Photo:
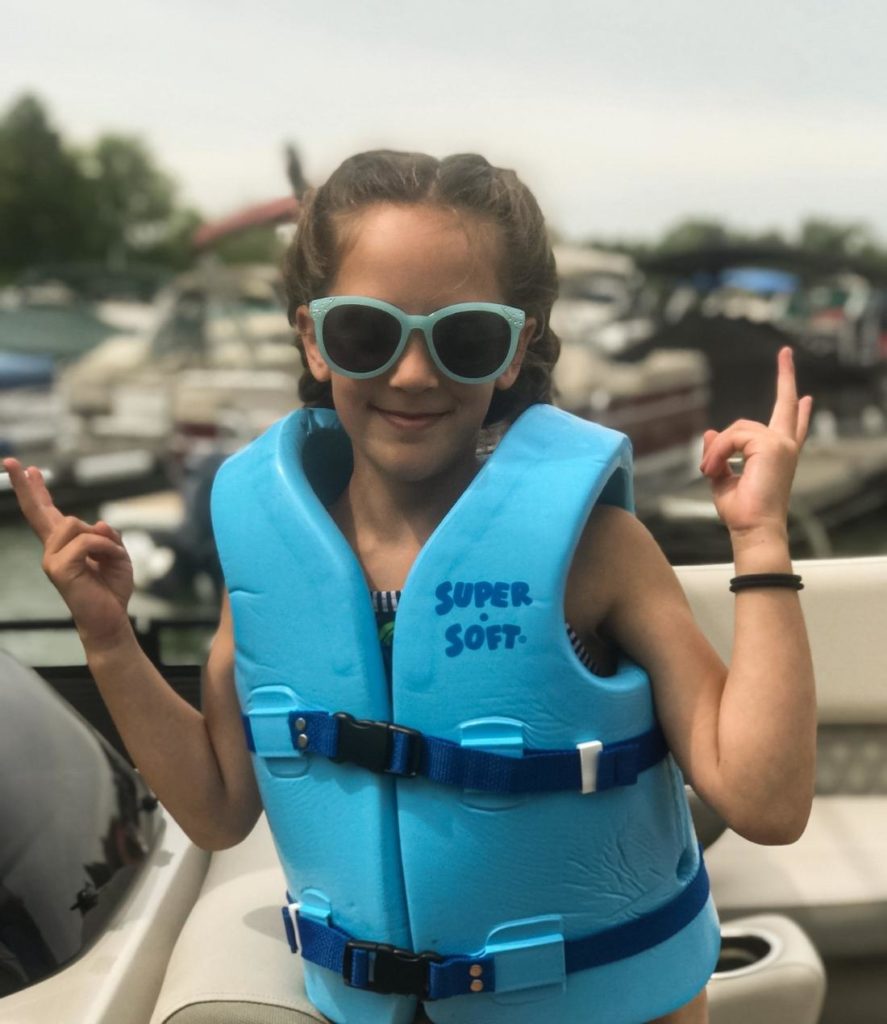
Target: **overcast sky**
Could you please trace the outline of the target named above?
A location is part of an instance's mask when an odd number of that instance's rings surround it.
[[[427,150],[438,155],[472,149],[517,170],[536,192],[550,222],[568,236],[652,236],[686,214],[707,214],[745,228],[794,227],[809,212],[869,222],[887,243],[887,5],[881,0],[749,0],[732,4],[711,0],[328,0],[4,0],[0,103],[4,108],[25,89],[40,95],[65,137],[85,143],[106,129],[139,134],[149,142],[159,162],[178,178],[186,198],[211,215],[286,192],[280,147],[288,138],[299,143],[309,179],[319,181],[352,151],[379,145]]]

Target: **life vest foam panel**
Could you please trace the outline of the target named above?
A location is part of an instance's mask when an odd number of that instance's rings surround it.
[[[630,451],[624,437],[546,406],[534,406],[520,417],[424,546],[403,587],[394,639],[392,696],[388,690],[369,595],[358,561],[323,507],[346,485],[351,451],[333,412],[304,409],[278,424],[221,468],[214,491],[212,512],[234,618],[237,688],[241,705],[266,732],[255,760],[257,777],[292,896],[330,909],[333,923],[360,939],[449,954],[480,952],[488,942],[539,933],[539,946],[527,953],[518,941],[496,967],[503,985],[549,958],[556,974],[558,952],[545,935],[560,928],[568,941],[638,918],[672,900],[696,873],[699,856],[679,772],[670,757],[639,775],[637,784],[603,792],[512,795],[466,792],[421,778],[397,779],[296,751],[282,723],[287,708],[343,710],[361,718],[392,721],[446,739],[520,756],[521,748],[562,749],[598,738],[606,744],[636,735],[655,724],[647,673],[627,660],[614,677],[596,677],[576,658],[563,625],[566,576],[584,524],[598,500],[631,508]],[[711,900],[680,932],[643,953],[530,988],[477,993],[426,1003],[426,1013],[438,1024],[533,1024],[541,1020],[584,1020],[636,1024],[680,1006],[702,989],[718,956],[719,930]],[[409,1024],[416,1000],[351,989],[331,971],[305,963],[309,998],[331,1019],[349,1024]]]

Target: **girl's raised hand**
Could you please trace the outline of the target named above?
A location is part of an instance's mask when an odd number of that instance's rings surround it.
[[[720,518],[734,535],[772,528],[785,532],[791,486],[800,453],[807,434],[812,407],[811,396],[798,399],[792,351],[787,345],[778,353],[777,388],[773,412],[768,425],[750,420],[738,420],[721,432],[710,430],[705,433],[700,469],[711,481],[714,502]],[[727,462],[735,454],[743,455],[744,465],[741,475],[734,473]]]
[[[9,474],[21,511],[44,548],[43,569],[68,606],[85,645],[92,647],[111,644],[129,628],[127,606],[133,590],[132,564],[117,531],[102,521],[92,525],[71,516],[64,516],[55,505],[39,470],[32,466],[26,470],[17,459],[3,459],[3,465]]]

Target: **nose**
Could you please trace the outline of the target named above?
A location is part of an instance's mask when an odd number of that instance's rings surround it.
[[[411,334],[401,356],[391,371],[389,379],[390,386],[406,390],[424,390],[436,386],[439,382],[438,370],[431,358],[424,333],[416,329]]]

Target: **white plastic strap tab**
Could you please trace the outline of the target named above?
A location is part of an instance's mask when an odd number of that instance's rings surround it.
[[[581,774],[581,793],[586,794],[595,792],[597,787],[597,774],[599,755],[603,748],[603,743],[597,740],[576,744],[580,756]]]
[[[301,950],[302,946],[301,938],[299,931],[298,913],[301,908],[301,902],[294,902],[287,904],[286,909],[290,919],[299,950]]]

